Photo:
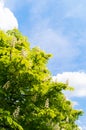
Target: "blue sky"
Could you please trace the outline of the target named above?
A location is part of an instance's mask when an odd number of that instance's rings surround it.
[[[64,0],[60,0],[60,2],[57,0],[39,0],[41,1],[33,0],[27,0],[22,2],[19,0],[20,1],[14,0],[5,0],[7,1],[6,4],[14,13],[18,21],[19,27],[19,28],[23,33],[24,34],[28,36],[32,46],[37,45],[35,46],[39,46],[46,51],[54,54],[54,58],[49,62],[54,66],[49,65],[50,70],[55,74],[58,72],[71,71],[85,70],[85,53],[86,55],[85,46],[86,46],[85,41],[86,25],[86,21],[85,10],[86,12],[85,5],[85,0],[84,1]],[[56,61],[58,61],[53,64],[54,60]],[[83,56],[82,54],[83,52]]]
[[[69,80],[69,84],[75,87],[75,91],[73,92],[72,93],[70,99],[74,101],[76,105],[76,108],[84,109],[85,113],[86,111],[85,105],[86,93],[86,36],[85,38],[86,32],[86,1],[84,0],[32,0],[27,0],[23,1],[19,0],[1,0],[2,4],[0,6],[0,16],[2,20],[0,18],[0,28],[5,30],[10,29],[14,27],[18,27],[21,32],[28,37],[31,44],[31,47],[35,46],[39,46],[42,49],[49,53],[53,53],[53,57],[49,62],[48,66],[50,70],[55,77],[53,77],[59,81],[61,81],[66,82],[67,78]],[[83,128],[81,129],[86,130],[86,124],[85,126],[86,119],[85,115],[84,115],[79,122],[79,125]],[[67,96],[71,95],[67,93]]]

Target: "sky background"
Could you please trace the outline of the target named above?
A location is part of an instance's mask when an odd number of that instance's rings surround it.
[[[55,80],[65,82],[66,82],[67,79],[69,81],[69,85],[74,86],[75,90],[74,92],[66,93],[67,97],[73,101],[74,101],[75,107],[79,109],[83,109],[86,114],[86,104],[85,106],[86,95],[86,0],[21,0],[0,0],[0,29],[6,30],[11,29],[15,27],[19,29],[22,33],[28,37],[31,44],[31,47],[38,46],[42,49],[46,51],[47,53],[51,53],[53,54],[53,58],[49,61],[48,66],[48,67],[52,73],[54,81]],[[78,122],[82,130],[86,130],[86,115],[85,113],[84,116],[80,118]]]

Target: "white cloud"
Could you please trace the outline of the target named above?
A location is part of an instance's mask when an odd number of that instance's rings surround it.
[[[85,97],[86,95],[86,73],[82,72],[65,72],[61,74],[57,74],[57,75],[53,77],[53,80],[58,80],[56,81],[64,82],[65,83],[68,79],[69,85],[70,86],[72,86],[76,89],[72,92],[65,93],[69,96],[67,97]]]
[[[5,30],[9,30],[14,28],[18,28],[18,23],[16,17],[14,15],[8,8],[4,7],[4,2],[2,1],[0,1],[0,29]]]

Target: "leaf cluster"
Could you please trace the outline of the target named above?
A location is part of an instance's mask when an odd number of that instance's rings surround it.
[[[52,80],[52,76],[50,72],[47,67],[47,65],[48,61],[51,56],[51,54],[47,54],[43,51],[40,49],[36,47],[34,48],[30,48],[30,43],[29,43],[27,38],[21,34],[18,30],[14,29],[5,33],[2,31],[0,31],[0,128],[6,130],[4,129],[25,130],[73,130],[77,130],[79,129],[75,122],[79,117],[81,114],[82,116],[82,111],[78,110],[75,110],[72,106],[72,105],[71,101],[67,100],[64,94],[63,95],[63,90],[70,89],[70,87],[66,84],[53,82]]]

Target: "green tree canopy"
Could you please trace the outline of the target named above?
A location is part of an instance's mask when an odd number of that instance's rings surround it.
[[[40,49],[36,47],[34,48],[30,48],[30,43],[29,43],[27,38],[20,33],[16,28],[12,30],[6,32],[0,31],[0,129],[5,130],[9,129],[10,130],[63,130],[79,130],[78,125],[77,127],[76,121],[82,113],[82,111],[74,109],[72,105],[71,101],[67,100],[62,90],[66,90],[71,88],[66,84],[55,82],[52,80],[52,76],[50,72],[47,67],[47,63],[51,55],[46,53]]]

